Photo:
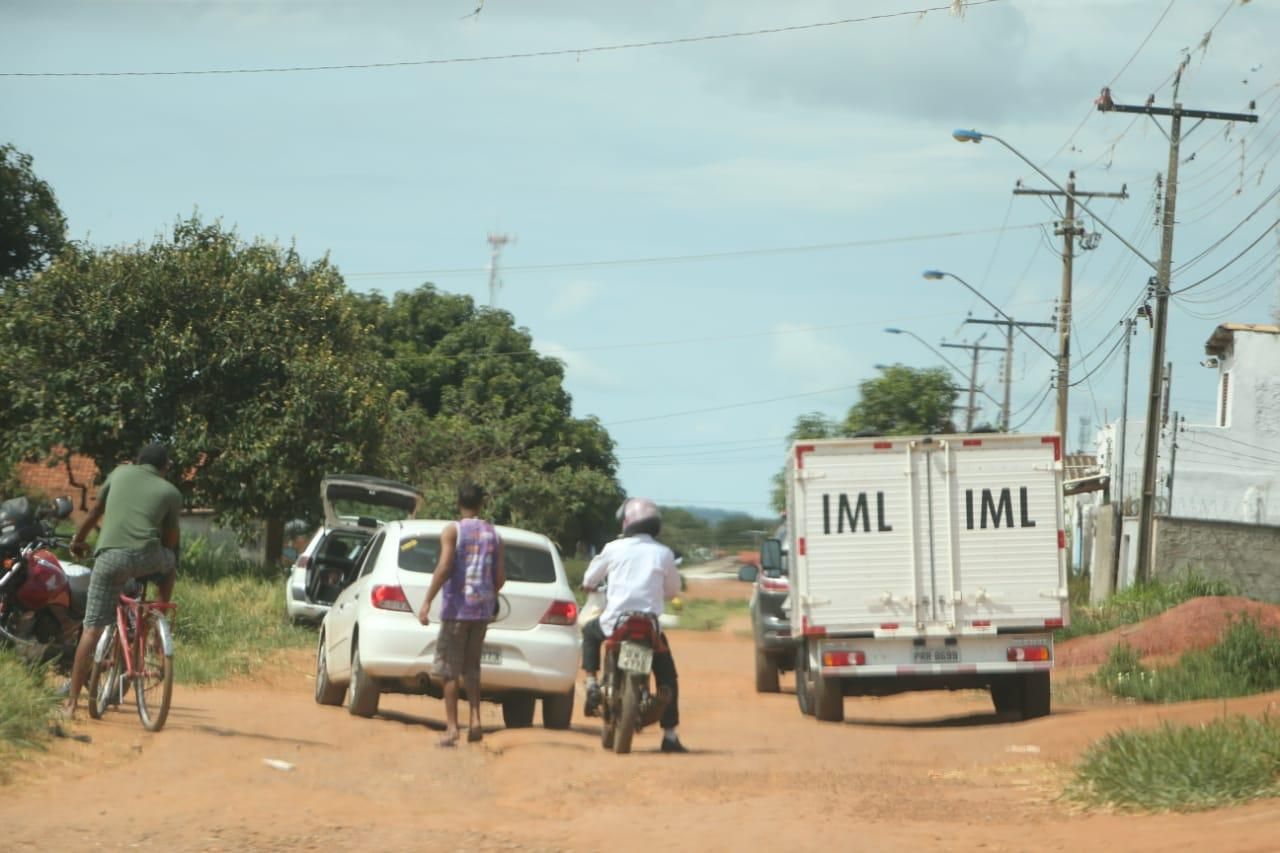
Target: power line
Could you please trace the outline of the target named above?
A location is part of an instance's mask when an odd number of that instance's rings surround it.
[[[541,50],[477,56],[343,64],[152,71],[26,72],[0,72],[0,77],[41,78],[94,78],[200,76],[376,70],[398,68],[477,63],[563,56],[579,57],[590,54],[716,41],[805,31],[906,17],[917,17],[933,12],[954,11],[954,4],[920,9],[794,25],[598,46]],[[963,0],[963,8],[989,5],[1003,0]]]
[[[1028,223],[1020,225],[957,231],[836,242],[677,255],[639,257],[586,261],[503,266],[504,272],[523,271],[559,271],[596,268],[694,262],[746,257],[848,249],[999,233],[1009,230],[1026,230],[1043,227],[1043,223]],[[488,274],[489,266],[388,271],[377,271],[344,273],[344,278],[364,278],[418,276],[435,276],[469,274]]]
[[[1280,218],[1270,224],[1262,233],[1239,253],[1213,272],[1193,283],[1179,289],[1170,291],[1170,295],[1178,295],[1199,286],[1217,275],[1229,267],[1251,250],[1280,224]]]
[[[748,401],[702,408],[607,422],[602,426],[612,426],[665,419],[684,416],[714,412],[765,404],[806,397],[816,396],[857,389],[859,385],[846,385],[814,391],[757,400]]]
[[[1012,428],[1011,432],[1018,432],[1037,415],[1044,403],[1051,395],[1053,391],[1053,387],[1051,385],[1046,388],[1044,393],[1036,404],[1034,410],[1019,424]]]

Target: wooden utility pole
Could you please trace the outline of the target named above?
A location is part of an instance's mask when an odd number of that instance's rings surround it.
[[[1054,328],[1054,323],[1040,322],[1017,321],[1011,318],[1004,320],[994,320],[971,318],[966,318],[966,323],[986,324],[1004,326],[1006,339],[1003,375],[1003,400],[1001,412],[1001,431],[1009,432],[1010,424],[1013,341],[1013,332],[1015,328],[1041,327]]]
[[[977,390],[977,374],[979,362],[980,352],[985,351],[1003,351],[1004,348],[997,347],[981,346],[980,341],[985,337],[985,333],[972,344],[957,344],[942,342],[941,347],[963,349],[972,351],[972,365],[969,380],[969,403],[967,408],[966,427],[966,432],[971,432],[974,426],[974,422],[976,409],[975,396]]]
[[[1075,219],[1076,199],[1109,198],[1124,199],[1128,198],[1125,186],[1118,192],[1088,192],[1076,190],[1074,171],[1069,173],[1066,191],[1031,189],[1015,186],[1014,195],[1065,197],[1065,214],[1063,219],[1055,225],[1055,235],[1063,237],[1063,269],[1058,321],[1059,335],[1056,430],[1060,437],[1065,451],[1067,443],[1067,433],[1070,363],[1070,342],[1073,278],[1073,264],[1076,238],[1084,236],[1086,231]],[[1087,242],[1084,247],[1091,248]]]
[[[1168,303],[1171,287],[1171,268],[1180,144],[1183,137],[1182,118],[1199,119],[1188,134],[1207,120],[1256,123],[1258,117],[1253,114],[1184,109],[1177,99],[1182,71],[1187,64],[1185,59],[1175,76],[1172,107],[1155,107],[1150,100],[1144,106],[1115,104],[1108,88],[1104,88],[1096,103],[1100,111],[1147,114],[1169,139],[1169,150],[1162,221],[1161,252],[1156,271],[1152,351],[1145,430],[1141,504],[1139,521],[1136,581],[1146,583],[1152,576],[1152,543],[1162,388],[1162,373],[1165,361]],[[1156,120],[1155,116],[1170,116],[1170,130],[1166,133]]]

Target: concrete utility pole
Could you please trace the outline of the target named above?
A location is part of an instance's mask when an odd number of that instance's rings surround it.
[[[1184,109],[1178,101],[1181,74],[1188,60],[1184,59],[1174,79],[1173,107],[1155,107],[1150,101],[1144,106],[1115,104],[1107,87],[1096,100],[1099,111],[1147,114],[1170,142],[1165,184],[1166,188],[1163,208],[1161,252],[1156,272],[1152,352],[1145,431],[1144,456],[1136,578],[1139,583],[1145,583],[1151,579],[1152,543],[1162,388],[1162,371],[1165,361],[1168,306],[1171,284],[1171,270],[1180,144],[1182,140],[1182,121],[1183,117],[1198,119],[1188,134],[1207,120],[1257,123],[1257,116],[1253,114]],[[1156,120],[1156,116],[1171,116],[1170,130],[1166,133]]]
[[[489,270],[489,308],[497,308],[497,293],[502,284],[499,275],[499,264],[502,248],[508,243],[514,241],[514,237],[503,233],[490,232],[487,239],[491,247],[491,260]]]
[[[1076,237],[1085,237],[1085,229],[1076,221],[1075,214],[1076,199],[1109,198],[1128,199],[1125,186],[1118,192],[1088,192],[1076,190],[1075,173],[1070,171],[1065,191],[1032,189],[1016,186],[1013,191],[1014,195],[1065,196],[1065,217],[1055,225],[1055,235],[1063,237],[1063,272],[1058,322],[1059,334],[1056,429],[1066,451],[1069,389],[1070,342],[1073,280],[1073,264]],[[1085,248],[1090,248],[1097,243],[1085,242]]]
[[[973,323],[1005,326],[1006,339],[1003,376],[1003,401],[1001,411],[1001,429],[1005,432],[1009,432],[1010,424],[1013,341],[1013,332],[1015,328],[1041,327],[1054,328],[1055,323],[1039,322],[1016,321],[1011,318],[1003,320],[994,320],[967,318],[965,323]]]
[[[1122,393],[1122,404],[1117,441],[1118,449],[1117,481],[1111,491],[1118,509],[1113,537],[1113,570],[1111,588],[1113,592],[1118,589],[1120,548],[1123,531],[1124,507],[1124,473],[1127,433],[1128,394],[1131,342],[1135,322],[1133,318],[1127,318],[1123,321],[1124,329],[1124,363]]]
[[[974,422],[976,409],[975,396],[977,389],[977,375],[980,353],[982,351],[1003,351],[1004,348],[996,347],[981,346],[980,341],[985,337],[985,333],[972,344],[957,344],[942,342],[942,347],[972,350],[972,365],[969,377],[969,403],[967,408],[966,427],[966,432],[971,432],[974,426]]]
[[[1170,462],[1166,488],[1168,504],[1166,515],[1172,515],[1174,478],[1176,459],[1176,452],[1178,448],[1178,436],[1180,420],[1179,414],[1175,411],[1173,415],[1170,439]]]

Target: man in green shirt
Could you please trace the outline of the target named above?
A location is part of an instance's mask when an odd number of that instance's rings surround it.
[[[169,601],[174,586],[178,540],[178,519],[183,500],[178,489],[164,478],[170,467],[167,449],[163,444],[153,443],[141,449],[135,464],[120,466],[113,470],[100,487],[95,505],[72,539],[70,551],[80,558],[87,553],[86,538],[101,518],[102,526],[96,543],[94,568],[91,575],[82,633],[76,652],[65,709],[68,716],[74,715],[79,694],[87,679],[91,660],[103,630],[114,621],[119,596],[130,579],[159,574],[158,591],[160,600]]]

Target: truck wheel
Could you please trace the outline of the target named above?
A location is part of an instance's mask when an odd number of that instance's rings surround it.
[[[818,671],[812,675],[813,693],[813,699],[812,704],[815,717],[819,720],[827,722],[843,722],[844,717],[843,700],[839,679],[826,678]]]
[[[997,677],[990,685],[990,692],[996,713],[1001,715],[1017,713],[1021,716],[1021,684],[1015,677]]]
[[[808,716],[813,714],[812,688],[808,666],[805,645],[802,643],[797,645],[795,672],[795,691],[799,707],[802,714]]]
[[[1051,713],[1051,705],[1050,672],[1035,672],[1023,675],[1020,687],[1021,697],[1021,717],[1026,720],[1047,716]]]
[[[772,657],[762,651],[757,647],[755,651],[755,679],[756,693],[778,693],[780,689],[779,684],[779,667]]]

